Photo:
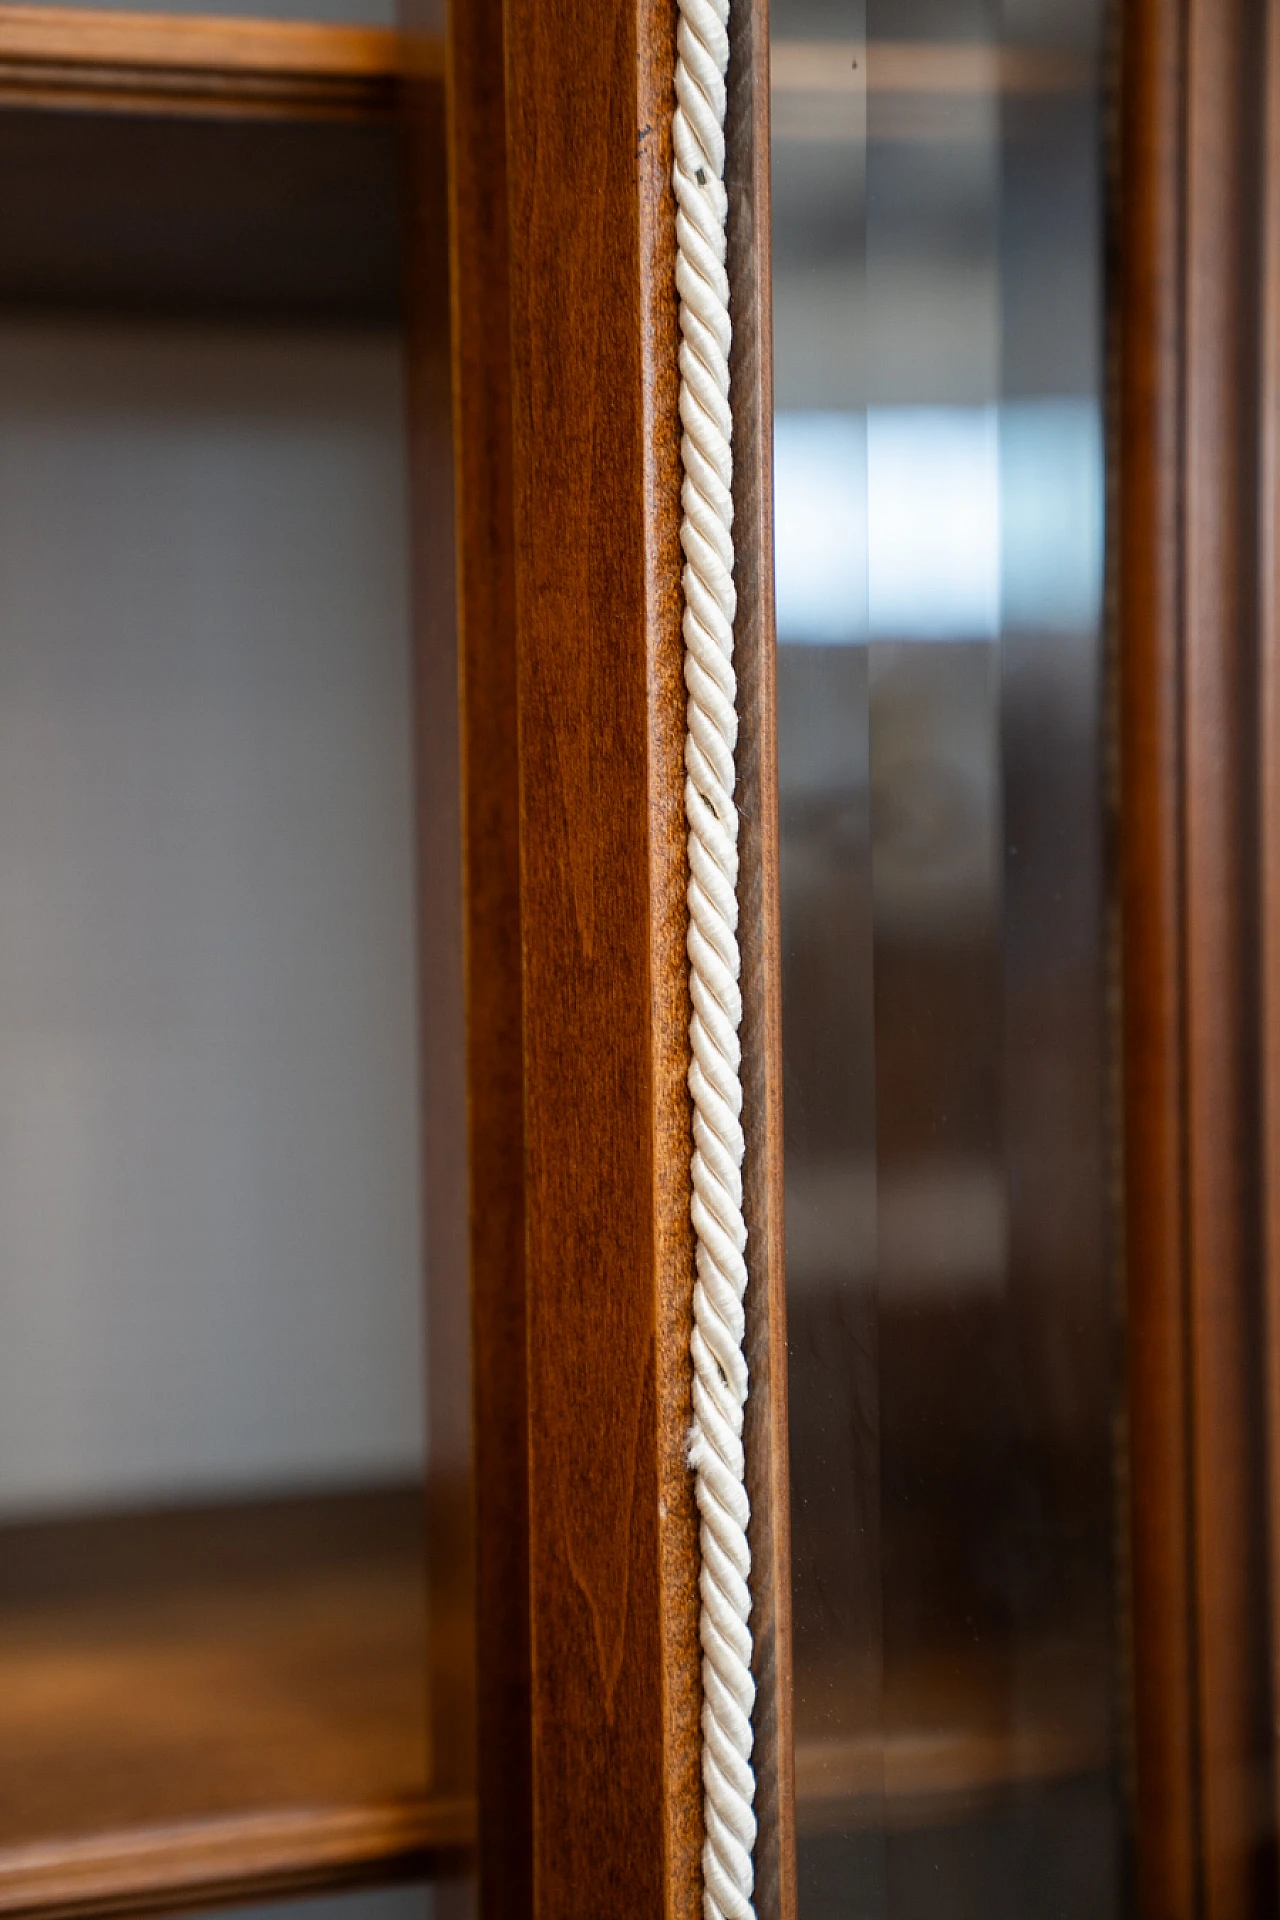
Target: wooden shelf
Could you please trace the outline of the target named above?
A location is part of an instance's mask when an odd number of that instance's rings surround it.
[[[0,1914],[75,1915],[158,1910],[425,1874],[471,1843],[472,1809],[428,1797],[422,1492],[401,1489],[4,1528],[0,1532]]]
[[[996,1652],[971,1645],[917,1652],[907,1672],[898,1675],[892,1703],[880,1702],[890,1726],[858,1726],[854,1692],[831,1673],[826,1686],[807,1681],[807,1695],[823,1702],[836,1724],[819,1730],[800,1725],[796,1741],[797,1828],[803,1835],[870,1827],[918,1828],[967,1818],[997,1805],[1010,1793],[1104,1774],[1111,1763],[1106,1675],[1063,1647],[1025,1650],[1015,1689],[1013,1663]],[[863,1709],[874,1696],[864,1677],[857,1694]],[[846,1714],[831,1710],[846,1695]]]
[[[8,308],[176,317],[397,322],[401,303],[400,149],[397,112],[401,42],[391,32],[263,20],[0,6],[0,304]],[[433,40],[413,42],[414,84],[443,85],[443,47]]]
[[[399,69],[399,37],[391,31],[266,20],[0,5],[0,103],[58,109],[222,116],[385,119],[394,111]]]

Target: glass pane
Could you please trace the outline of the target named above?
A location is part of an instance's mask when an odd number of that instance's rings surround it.
[[[1104,938],[1101,677],[1102,460],[1099,22],[1091,5],[1052,0],[775,0],[773,57],[777,556],[797,1751],[803,1920],[856,1914],[906,1920],[1104,1920],[1119,1904],[1111,1426],[1113,1352],[1104,1149]]]

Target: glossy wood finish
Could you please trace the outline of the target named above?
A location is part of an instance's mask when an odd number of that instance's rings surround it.
[[[79,313],[241,319],[328,319],[351,323],[396,323],[401,309],[402,264],[398,134],[399,42],[391,32],[213,17],[0,7],[0,299],[6,307]],[[414,42],[419,90],[442,92],[443,38],[435,34]]]
[[[419,929],[428,1390],[428,1686],[433,1792],[474,1799],[476,1788],[476,1613],[470,1209],[468,1177],[468,964],[465,957],[463,807],[455,531],[456,505],[448,287],[450,250],[444,98],[431,70],[430,48],[416,40],[413,104],[404,147],[405,250],[408,305],[406,348],[410,458],[415,682],[415,754],[418,802]]]
[[[70,109],[89,107],[109,111],[387,119],[395,111],[399,62],[399,40],[393,32],[304,22],[0,5],[0,102]],[[436,72],[442,76],[443,49],[436,42]]]
[[[0,1912],[14,1915],[143,1912],[420,1875],[445,1867],[472,1836],[474,1814],[466,1797],[428,1796],[424,1708],[423,1515],[421,1489],[408,1488],[0,1528]]]
[[[528,1532],[528,1420],[524,1224],[524,1164],[519,789],[505,101],[501,0],[474,0],[453,10],[451,45],[453,73],[450,186],[452,301],[455,314],[453,412],[456,484],[458,597],[453,714],[461,730],[462,866],[469,1207],[475,1531],[474,1585],[482,1904],[485,1915],[527,1914],[532,1908],[532,1751]],[[430,48],[431,10],[410,9],[405,15],[410,66],[419,43]],[[414,130],[431,123],[431,91],[409,93]],[[420,299],[433,298],[429,278]]]
[[[685,1449],[691,1288],[682,682],[673,203],[669,187],[674,18],[657,0],[469,2],[451,19],[454,296],[475,1365],[482,1894],[484,1914],[597,1915],[625,1900],[628,1915],[694,1916],[701,1908],[696,1523]],[[777,1084],[769,585],[761,545],[742,574],[744,685],[749,685],[745,945],[751,1052],[764,1119],[748,1176],[758,1252],[750,1302],[761,1440],[784,1430],[778,1352]],[[734,372],[745,394],[739,505],[748,544],[767,539],[769,416],[763,263],[750,238],[768,203],[761,34],[736,74],[734,149],[745,196],[736,241],[745,327]],[[768,1820],[761,1912],[789,1912],[785,1452],[758,1453],[757,1608],[771,1665],[763,1672],[761,1761]],[[565,87],[565,48],[574,49],[575,84]]]
[[[1254,11],[1234,0],[1136,0],[1127,17],[1123,225],[1121,684],[1127,1231],[1139,1899],[1144,1915],[1240,1920],[1272,1909],[1267,1864],[1271,1804],[1259,1296],[1257,832],[1257,229],[1254,222],[1261,65]]]
[[[1180,751],[1179,724],[1180,192],[1181,19],[1177,7],[1131,6],[1128,15],[1121,247],[1124,264],[1122,422],[1122,671],[1124,952],[1129,1435],[1132,1481],[1142,1492],[1132,1503],[1139,1897],[1146,1915],[1190,1916],[1196,1909],[1196,1855],[1187,1453],[1182,1410],[1187,1401],[1181,1131]]]
[[[700,1908],[696,1516],[683,1452],[690,1417],[688,1347],[692,1274],[688,1197],[687,999],[684,950],[683,708],[670,118],[674,37],[669,9],[647,0],[510,0],[506,52],[522,885],[533,1759],[534,1913],[552,1917],[609,1912],[624,1886],[630,1915],[692,1917]],[[565,48],[573,48],[574,85],[565,87]]]

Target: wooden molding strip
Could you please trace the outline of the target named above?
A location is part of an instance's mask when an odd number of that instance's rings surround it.
[[[427,1799],[354,1807],[316,1807],[206,1819],[161,1828],[114,1832],[63,1843],[10,1848],[0,1852],[0,1916],[60,1917],[167,1911],[243,1898],[275,1899],[316,1886],[326,1889],[413,1877],[464,1853],[474,1844],[475,1808],[463,1799]]]
[[[666,0],[476,0],[451,12],[450,178],[453,201],[453,388],[435,342],[411,320],[409,368],[421,565],[418,621],[424,714],[441,716],[423,771],[444,766],[448,715],[461,715],[470,1213],[471,1332],[474,1340],[480,1828],[482,1909],[548,1917],[626,1911],[630,1920],[690,1920],[702,1910],[697,1517],[686,1463],[692,1287],[683,672],[671,113],[674,42]],[[758,1913],[766,1920],[794,1915],[784,1330],[782,1305],[769,448],[771,444],[767,280],[768,99],[764,0],[737,9],[726,139],[733,189],[735,475],[742,714],[744,1043],[753,1116],[747,1166],[754,1627],[757,1637]],[[440,598],[438,445],[453,403],[457,434],[460,684],[451,681]],[[425,211],[409,245],[410,287],[436,254]],[[431,162],[408,169],[411,219],[430,204]],[[462,1336],[431,1326],[432,1357],[464,1351]],[[452,1000],[429,988],[423,1003],[457,1033]],[[433,825],[432,855],[458,836]]]
[[[525,1229],[520,780],[511,445],[511,339],[503,0],[474,0],[450,10],[452,96],[447,130],[442,92],[417,87],[415,53],[428,0],[405,4],[406,357],[412,473],[424,1076],[431,1488],[429,1692],[437,1785],[474,1785],[487,1844],[478,1855],[478,1907],[488,1915],[532,1916],[532,1656],[529,1599],[529,1441]],[[451,283],[456,330],[438,288]]]
[[[1257,438],[1274,400],[1260,377],[1259,209],[1263,191],[1263,79],[1258,12],[1243,0],[1135,0],[1125,13],[1120,284],[1120,617],[1121,899],[1123,919],[1127,1344],[1132,1562],[1136,1907],[1143,1920],[1249,1920],[1274,1905],[1274,1734],[1267,1618],[1267,1537],[1275,1512],[1266,1486],[1264,1326],[1261,1277],[1267,1198],[1259,1159],[1260,1079],[1273,1069],[1261,979],[1258,771],[1276,745],[1259,721],[1259,535],[1268,522]]]
[[[671,118],[675,40],[667,0],[507,0],[503,15],[520,818],[525,1247],[532,1755],[532,1876],[534,1920],[626,1911],[629,1920],[691,1920],[702,1911],[697,1519],[685,1452],[691,1414],[689,1348],[692,1296],[684,782],[685,696],[680,618],[680,482]]]
[[[55,109],[276,117],[384,119],[394,110],[400,69],[400,38],[394,31],[266,20],[0,5],[0,104]],[[443,43],[415,50],[415,74],[443,76]]]

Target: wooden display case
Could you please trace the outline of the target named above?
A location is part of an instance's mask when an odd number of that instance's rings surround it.
[[[408,16],[404,32],[180,15],[0,7],[0,304],[12,314],[401,326],[407,339],[416,574],[432,1437],[428,1523],[413,1487],[12,1527],[0,1535],[0,1912],[29,1915],[159,1910],[456,1871],[475,1851],[479,1792],[485,1913],[602,1914],[627,1884],[630,1913],[699,1910],[696,1541],[687,1473],[688,1147],[675,325],[669,119],[673,42],[662,6],[622,7],[608,36],[592,5],[458,6],[450,44]],[[945,1658],[918,1679],[917,1733],[886,1755],[873,1732],[792,1747],[782,1286],[770,458],[767,37],[759,4],[736,11],[729,119],[742,708],[750,1318],[761,1914],[794,1913],[794,1830],[838,1824],[927,1817],[1035,1771],[1053,1779],[1091,1763],[1055,1695],[1035,1755],[972,1727],[964,1676]],[[587,66],[565,85],[566,44]]]
[[[487,1918],[691,1920],[701,1911],[697,1539],[687,1446],[690,1224],[679,462],[667,0],[457,0],[446,36],[424,0],[397,32],[205,17],[0,6],[0,309],[46,320],[374,324],[403,331],[411,495],[430,1394],[427,1495],[415,1484],[0,1528],[0,1913],[35,1917],[170,1910],[433,1875]],[[1128,9],[1120,336],[1121,736],[1136,1852],[1142,1912],[1243,1920],[1265,1910],[1257,1833],[1274,1828],[1277,34],[1264,96],[1242,0],[1138,0]],[[906,1687],[907,1732],[793,1741],[780,1062],[770,388],[769,67],[765,0],[735,0],[729,115],[759,1913],[794,1920],[796,1829],[941,1819],[995,1794],[1097,1768],[1068,1666],[1035,1673],[1031,1738],[982,1725],[983,1674],[942,1646]],[[901,55],[885,109],[971,77]],[[1245,219],[1257,162],[1267,181],[1265,230]]]

